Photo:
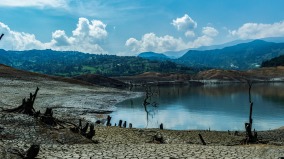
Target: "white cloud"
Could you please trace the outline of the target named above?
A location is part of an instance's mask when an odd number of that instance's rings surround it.
[[[194,32],[189,30],[190,31],[186,31],[185,34],[186,37],[195,37],[195,33]]]
[[[68,5],[67,0],[1,0],[0,2],[0,6],[13,7],[37,7],[42,8],[46,7],[59,8],[66,8]]]
[[[126,41],[125,45],[133,52],[137,53],[138,52],[144,52],[149,51],[160,52],[173,51],[177,51],[192,48],[197,48],[203,46],[208,46],[214,43],[214,37],[218,35],[219,33],[215,28],[211,27],[203,27],[202,31],[202,35],[196,38],[191,41],[184,41],[183,39],[179,38],[175,38],[169,35],[164,36],[160,37],[157,36],[153,33],[148,33],[142,36],[141,40],[138,40],[134,38],[130,38]],[[195,36],[194,32],[188,30],[185,34],[189,37],[193,37]]]
[[[207,36],[214,37],[218,35],[219,33],[215,28],[211,27],[203,27],[202,32],[203,34]]]
[[[0,48],[7,50],[22,50],[39,49],[44,49],[44,44],[35,38],[35,35],[22,32],[18,32],[11,30],[8,26],[1,22],[0,23],[0,32],[4,34],[4,37],[1,39],[0,44]]]
[[[97,39],[102,39],[107,37],[106,24],[98,20],[92,20],[91,23],[88,19],[84,18],[79,18],[79,23],[78,21],[77,27],[73,32],[73,36],[75,36],[83,38],[91,37]]]
[[[239,28],[236,30],[229,31],[230,35],[243,39],[256,39],[268,37],[280,37],[284,36],[284,20],[283,22],[279,22],[271,24],[253,23],[248,23],[244,24]]]
[[[190,46],[193,48],[197,48],[203,46],[208,46],[212,44],[213,42],[213,38],[206,35],[202,35],[204,36],[201,36],[196,39],[192,42],[190,42]]]
[[[64,30],[57,30],[52,33],[52,37],[51,41],[47,43],[43,43],[36,39],[35,35],[27,33],[22,33],[11,30],[8,26],[0,22],[0,31],[5,34],[0,43],[0,48],[7,50],[20,50],[43,49],[51,49],[61,51],[78,51],[86,53],[108,53],[98,44],[102,43],[105,38],[107,38],[106,24],[100,21],[96,20],[89,21],[88,19],[84,18],[79,18],[78,24],[76,29],[72,32],[72,36],[68,37]]]
[[[172,24],[175,28],[176,27],[177,30],[181,31],[185,31],[195,29],[197,27],[197,23],[190,17],[189,17],[186,13],[183,17],[175,19],[176,20],[173,20]]]
[[[126,41],[125,45],[130,48],[132,52],[143,52],[148,51],[161,52],[172,51],[176,51],[188,48],[187,44],[180,38],[175,38],[171,36],[167,35],[159,37],[157,36],[153,33],[148,33],[144,35],[143,36],[140,41],[134,38],[131,38]]]
[[[98,20],[94,20],[90,21],[88,19],[84,18],[79,18],[78,24],[76,29],[72,31],[72,36],[70,37],[67,36],[64,31],[60,30],[55,31],[52,35],[52,40],[49,44],[50,48],[56,50],[64,51],[73,50],[88,53],[108,53],[98,44],[100,43],[106,38],[108,34],[106,30],[106,24]]]
[[[188,37],[194,37],[195,35],[194,31],[193,30],[197,27],[197,23],[190,17],[186,14],[183,17],[177,18],[173,20],[171,24],[179,31],[183,31],[185,36]]]
[[[65,31],[61,30],[56,30],[56,31],[52,33],[52,43],[56,46],[68,46],[72,44],[72,42],[76,39],[72,38],[69,38],[66,36]]]

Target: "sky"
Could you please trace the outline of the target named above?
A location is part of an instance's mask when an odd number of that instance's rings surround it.
[[[50,49],[61,51],[78,51],[86,53],[103,54],[128,55],[136,55],[141,52],[152,51],[157,52],[176,51],[225,43],[236,40],[255,39],[270,37],[284,37],[284,12],[283,8],[284,4],[284,0],[0,0],[0,32],[5,34],[0,42],[0,49],[13,50]]]

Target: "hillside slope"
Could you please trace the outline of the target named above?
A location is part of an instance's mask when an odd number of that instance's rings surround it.
[[[267,42],[260,40],[256,40],[251,42],[239,44],[234,46],[226,47],[222,49],[208,50],[203,51],[193,50],[188,51],[185,55],[178,59],[176,62],[182,64],[192,67],[205,67],[223,69],[246,70],[257,68],[260,66],[263,61],[279,56],[284,54],[284,43],[279,43]]]

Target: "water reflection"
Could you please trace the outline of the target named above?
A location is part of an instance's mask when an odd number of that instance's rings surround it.
[[[121,119],[132,123],[134,127],[145,128],[158,128],[160,123],[164,123],[164,128],[169,129],[201,129],[222,130],[244,130],[244,123],[248,122],[249,114],[248,87],[246,84],[233,84],[229,85],[225,85],[194,87],[159,87],[159,95],[153,96],[150,100],[150,102],[158,102],[158,107],[147,106],[147,114],[143,105],[144,97],[134,99],[130,99],[120,103],[116,106],[118,107],[117,111],[112,113],[112,122],[117,122]],[[254,84],[252,88],[252,101],[254,102],[253,117],[254,121],[253,126],[256,130],[264,130],[277,128],[284,125],[284,91],[283,93],[284,84]]]

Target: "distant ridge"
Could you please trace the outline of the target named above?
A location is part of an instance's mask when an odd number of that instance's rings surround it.
[[[262,62],[270,59],[284,54],[284,43],[278,43],[268,42],[261,40],[255,40],[250,42],[238,44],[233,46],[229,46],[222,49],[206,50],[201,51],[199,50],[190,50],[176,61],[177,63],[186,65],[190,67],[205,67],[222,69],[245,70],[252,69],[260,67]]]
[[[149,52],[145,52],[141,53],[137,56],[139,57],[152,60],[167,60],[171,59],[167,56],[161,53]]]

